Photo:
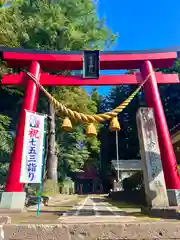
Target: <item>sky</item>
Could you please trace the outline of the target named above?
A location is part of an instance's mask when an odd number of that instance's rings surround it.
[[[99,17],[106,17],[106,25],[113,30],[114,33],[118,33],[119,36],[115,44],[111,50],[136,50],[158,48],[164,48],[169,47],[180,46],[180,0],[171,0],[173,1],[165,0],[136,0],[98,0],[98,13]],[[110,87],[99,87],[99,93],[107,96]],[[92,89],[92,87],[85,87],[89,93]]]

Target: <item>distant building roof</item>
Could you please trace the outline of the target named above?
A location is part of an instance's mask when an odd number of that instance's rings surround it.
[[[112,165],[115,170],[128,171],[138,171],[142,169],[142,163],[140,159],[135,159],[131,160],[119,160],[117,164],[117,160],[113,160],[111,161]]]

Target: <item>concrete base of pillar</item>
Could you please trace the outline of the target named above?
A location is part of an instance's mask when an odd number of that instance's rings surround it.
[[[179,207],[175,206],[177,207],[173,206],[175,207],[168,207],[156,208],[142,207],[141,209],[141,213],[142,213],[149,216],[157,218],[173,219],[177,219],[180,220],[180,218]]]
[[[180,206],[180,190],[172,189],[168,189],[167,191],[169,203],[170,206]]]
[[[25,205],[26,193],[27,192],[3,192],[1,196],[0,209],[4,209],[19,210],[23,210]]]

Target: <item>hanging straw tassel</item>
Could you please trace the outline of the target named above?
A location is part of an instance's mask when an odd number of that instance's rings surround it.
[[[93,123],[90,123],[87,128],[86,131],[86,135],[90,137],[98,136],[97,135],[97,133],[96,128]]]
[[[72,130],[72,125],[71,121],[67,116],[63,121],[62,128],[63,130],[68,131]]]
[[[118,131],[122,128],[120,128],[120,124],[117,117],[113,117],[110,122],[110,126],[109,127],[111,131]]]

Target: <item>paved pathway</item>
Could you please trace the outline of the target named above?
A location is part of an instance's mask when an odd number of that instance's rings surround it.
[[[89,196],[84,199],[84,200],[80,202],[69,211],[64,214],[58,219],[64,222],[95,222],[93,221],[100,222],[115,222],[120,220],[120,218],[125,221],[132,219],[130,220],[134,220],[137,218],[132,216],[126,216],[128,215],[119,209],[114,207],[113,207],[102,197]]]

